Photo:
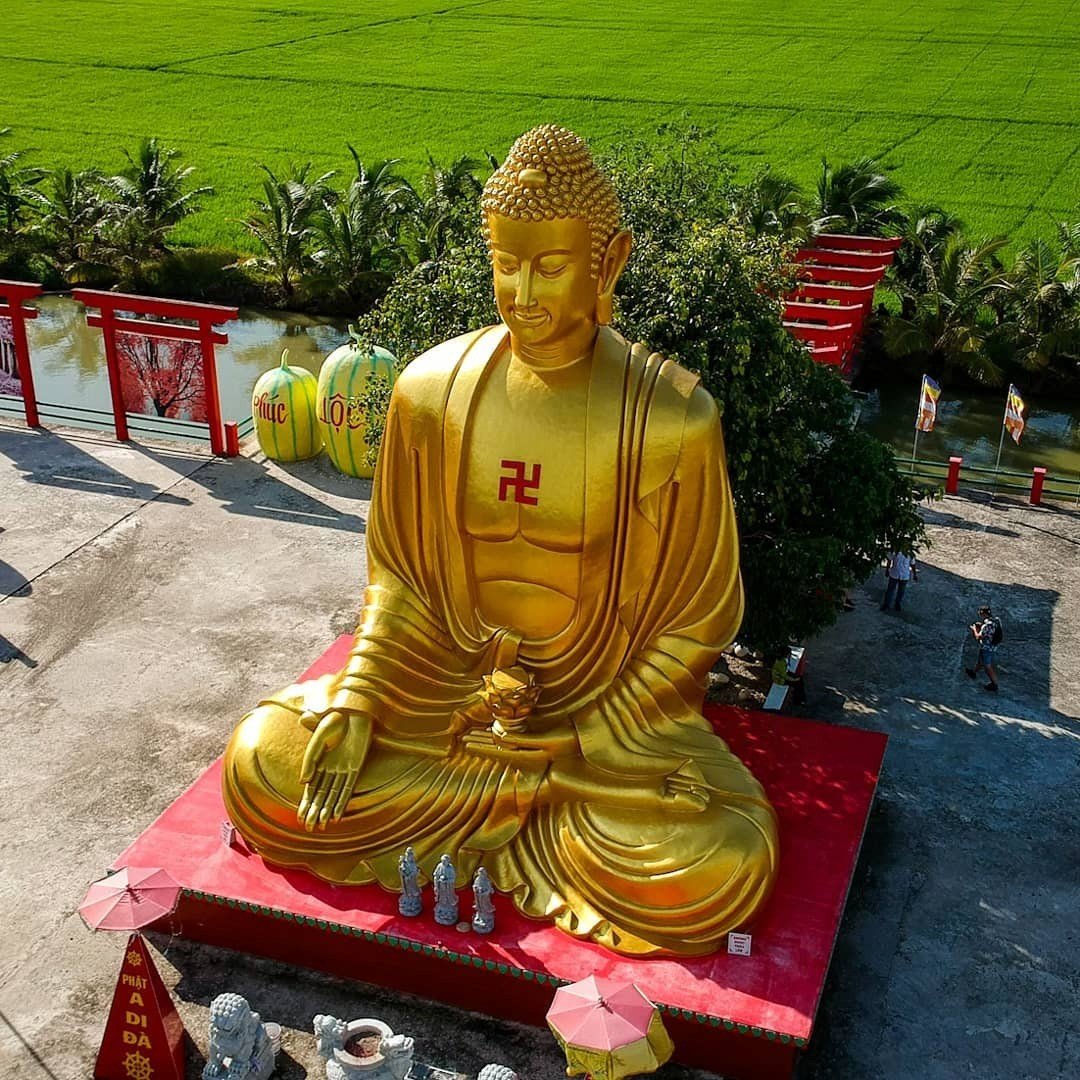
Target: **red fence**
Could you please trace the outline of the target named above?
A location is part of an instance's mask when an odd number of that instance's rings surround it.
[[[217,326],[238,317],[238,308],[77,288],[72,295],[88,309],[87,324],[102,330],[111,401],[111,412],[77,405],[60,405],[37,401],[25,320],[36,318],[39,312],[23,303],[43,293],[40,284],[0,280],[0,318],[11,322],[11,342],[1,341],[0,369],[9,365],[14,352],[16,381],[27,425],[39,427],[43,409],[47,419],[94,425],[111,422],[118,440],[129,438],[129,421],[140,431],[207,440],[216,455],[237,456],[240,438],[250,421],[223,423],[218,384],[215,347],[228,342],[228,336]],[[156,420],[140,422],[139,403],[154,407],[146,412]],[[4,412],[13,413],[13,398],[0,395]]]
[[[87,314],[87,325],[102,328],[117,439],[128,439],[127,409],[120,360],[120,335],[130,335],[136,338],[197,343],[200,353],[206,417],[211,448],[215,454],[224,455],[226,450],[217,379],[215,345],[228,343],[228,336],[214,326],[238,318],[238,308],[83,289],[75,289],[72,297],[89,308],[98,308],[98,314]]]
[[[0,317],[10,320],[12,328],[12,341],[26,422],[30,427],[39,427],[40,423],[30,361],[30,355],[25,326],[25,321],[38,317],[36,309],[23,307],[25,301],[41,294],[43,287],[39,284],[0,280]]]

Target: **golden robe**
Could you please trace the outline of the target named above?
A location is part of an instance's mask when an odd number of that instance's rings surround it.
[[[340,675],[293,686],[258,706],[238,727],[225,757],[224,789],[229,815],[250,843],[273,864],[304,867],[330,881],[399,887],[397,856],[410,844],[425,872],[447,851],[466,881],[480,861],[522,912],[622,952],[698,954],[713,951],[727,932],[746,923],[768,894],[777,868],[777,820],[759,784],[700,715],[706,673],[739,626],[743,607],[736,528],[717,406],[693,374],[602,327],[589,374],[582,585],[575,616],[564,630],[544,640],[526,640],[511,627],[486,625],[480,616],[462,529],[463,465],[473,403],[508,338],[499,325],[441,344],[408,365],[395,387],[374,484],[367,538],[370,584],[350,660]],[[613,783],[657,789],[675,771],[694,776],[710,798],[704,811],[629,808],[596,801],[558,801],[546,796],[547,757],[524,749],[510,762],[463,751],[458,734],[491,723],[477,696],[483,674],[515,664],[524,666],[543,687],[529,730],[573,726],[585,763]],[[310,733],[296,719],[302,710],[361,709],[375,718],[375,738],[343,818],[312,834],[298,825],[299,765]]]

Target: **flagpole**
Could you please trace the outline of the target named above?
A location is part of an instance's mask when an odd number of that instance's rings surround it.
[[[1006,400],[1005,410],[1001,425],[1001,431],[994,473],[994,483],[992,491],[992,498],[996,491],[996,486],[999,476],[1000,464],[1006,427],[1005,421],[1008,415],[1009,401],[1009,397],[1012,387],[1010,386]]]

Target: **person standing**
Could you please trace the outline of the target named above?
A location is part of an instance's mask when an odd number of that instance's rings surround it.
[[[965,673],[974,680],[979,670],[985,670],[989,681],[985,686],[986,691],[998,692],[998,678],[994,664],[996,647],[1002,639],[1000,623],[993,615],[990,606],[984,606],[979,609],[977,621],[968,628],[977,642],[978,657],[974,668],[965,668]]]
[[[916,561],[914,556],[904,552],[893,551],[889,553],[886,568],[886,589],[881,606],[881,610],[886,610],[891,606],[897,611],[901,610],[903,597],[909,581],[918,579]]]

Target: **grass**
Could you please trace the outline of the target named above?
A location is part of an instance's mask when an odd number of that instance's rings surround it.
[[[38,163],[118,168],[121,149],[152,133],[181,148],[219,195],[179,238],[203,244],[244,245],[238,219],[258,184],[254,163],[313,159],[319,167],[348,168],[347,141],[366,158],[401,157],[417,173],[429,152],[446,161],[463,153],[504,152],[512,138],[534,123],[557,120],[600,145],[682,120],[710,130],[719,150],[746,175],[765,162],[811,184],[824,154],[834,161],[871,154],[893,170],[912,198],[937,202],[960,214],[975,232],[1026,236],[1049,231],[1052,219],[1077,216],[1080,199],[1080,114],[1077,110],[1076,56],[1080,54],[1080,0],[924,0],[904,6],[873,0],[792,0],[766,5],[752,0],[515,0],[289,0],[204,0],[196,6],[165,0],[7,0],[0,39],[0,125],[15,128],[14,144],[34,147]]]

